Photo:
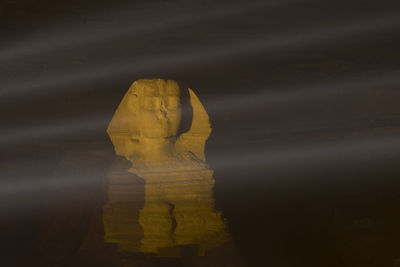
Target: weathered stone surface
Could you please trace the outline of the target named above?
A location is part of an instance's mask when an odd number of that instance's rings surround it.
[[[206,163],[204,152],[205,143],[211,132],[211,127],[208,115],[200,101],[193,91],[189,89],[190,101],[193,111],[192,123],[189,131],[179,136],[177,134],[181,118],[180,91],[178,84],[174,81],[157,79],[134,81],[116,111],[107,131],[114,145],[116,153],[132,162],[132,168],[128,171],[145,180],[145,202],[138,215],[135,191],[135,180],[114,169],[109,178],[108,203],[103,210],[104,214],[103,219],[105,230],[105,242],[117,243],[120,250],[125,251],[152,253],[162,256],[179,257],[179,246],[192,245],[197,246],[199,255],[203,255],[209,249],[219,246],[229,239],[220,213],[214,210],[214,202],[212,192],[214,183],[213,172]]]

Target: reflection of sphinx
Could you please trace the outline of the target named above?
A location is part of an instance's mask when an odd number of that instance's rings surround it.
[[[135,246],[131,241],[125,239],[133,238],[138,229],[131,220],[136,217],[130,215],[130,206],[116,200],[115,191],[123,195],[135,194],[133,187],[126,179],[121,183],[121,179],[110,177],[109,183],[109,201],[104,207],[103,219],[105,232],[105,242],[118,243],[119,249],[123,251],[137,251],[168,256],[179,256],[179,249],[173,249],[183,245],[197,245],[199,249],[197,254],[202,255],[209,249],[219,246],[227,240],[227,234],[220,213],[214,211],[214,203],[212,193],[214,181],[213,172],[205,162],[204,147],[211,130],[208,115],[203,106],[193,91],[189,88],[190,100],[193,111],[193,120],[189,131],[177,137],[178,130],[181,118],[180,89],[177,83],[171,80],[153,79],[135,81],[122,100],[108,128],[108,133],[115,148],[116,154],[124,157],[133,163],[129,171],[145,180],[145,204],[139,215],[139,223],[144,231],[139,244]],[[117,191],[110,189],[118,187]]]

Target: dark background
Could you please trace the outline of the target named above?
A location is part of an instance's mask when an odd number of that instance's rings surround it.
[[[101,220],[99,213],[105,198],[104,188],[105,174],[113,159],[113,151],[105,130],[117,106],[132,82],[140,78],[166,78],[183,82],[195,90],[209,113],[213,126],[213,132],[207,146],[208,161],[215,171],[215,196],[217,207],[225,216],[238,252],[248,266],[400,266],[399,166],[400,88],[400,4],[396,1],[317,1],[313,0],[249,1],[94,1],[1,0],[0,5],[0,67],[1,171],[2,244],[5,266],[76,266],[76,257],[85,242],[87,248],[98,241],[83,241],[94,226],[88,221]],[[120,266],[112,260],[95,266]],[[82,184],[82,176],[99,177]],[[97,251],[89,257],[100,258],[105,253]],[[230,266],[228,254],[224,263]]]

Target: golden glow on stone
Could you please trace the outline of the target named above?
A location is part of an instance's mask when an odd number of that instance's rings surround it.
[[[113,117],[107,130],[117,155],[123,156],[133,164],[129,171],[145,180],[145,204],[138,214],[134,212],[136,192],[134,179],[114,171],[109,180],[108,202],[103,209],[103,219],[106,243],[116,243],[121,251],[153,253],[160,256],[179,257],[179,246],[188,245],[198,245],[198,254],[203,255],[209,249],[219,246],[229,238],[220,213],[215,211],[212,190],[214,182],[213,172],[205,162],[204,148],[211,131],[208,114],[194,92],[189,88],[190,102],[193,109],[193,117],[190,130],[178,137],[177,134],[181,118],[180,89],[175,81],[158,79],[145,79],[134,82],[122,100]]]

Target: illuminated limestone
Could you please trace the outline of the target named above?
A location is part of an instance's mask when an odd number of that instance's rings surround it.
[[[129,171],[145,180],[145,203],[139,214],[134,213],[135,180],[115,171],[110,175],[108,192],[109,198],[108,204],[104,206],[103,218],[105,233],[105,242],[118,244],[120,250],[127,251],[153,253],[163,256],[179,256],[179,245],[195,245],[199,247],[198,254],[203,255],[208,249],[219,246],[228,239],[224,223],[219,212],[214,211],[214,204],[212,190],[214,182],[213,172],[205,162],[204,149],[205,143],[211,132],[211,128],[208,115],[200,101],[192,90],[188,88],[193,114],[192,124],[189,131],[177,137],[181,118],[180,87],[175,81],[158,79],[147,79],[134,82],[122,100],[107,130],[117,154],[133,163]],[[142,229],[137,224],[136,217]]]
[[[142,168],[146,166],[154,166],[165,163],[172,155],[172,142],[176,136],[181,118],[180,95],[179,87],[177,83],[173,81],[165,81],[161,79],[156,79],[152,80],[141,80],[134,82],[122,100],[109,126],[107,131],[114,145],[115,149],[117,155],[123,156],[132,162],[134,168]]]

